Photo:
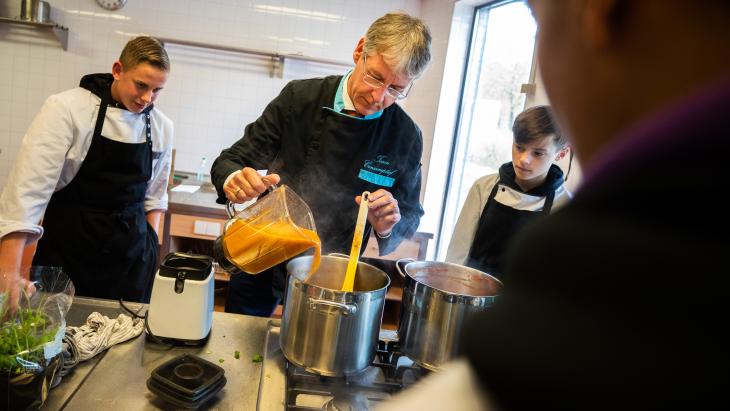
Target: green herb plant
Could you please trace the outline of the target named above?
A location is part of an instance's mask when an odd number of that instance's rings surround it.
[[[43,346],[54,339],[58,328],[43,311],[43,304],[38,304],[38,308],[26,307],[21,307],[11,314],[5,304],[8,299],[6,293],[0,293],[0,318],[2,322],[0,329],[0,374],[8,374],[13,375],[22,374],[25,369],[22,363],[40,364],[45,360]],[[29,301],[27,294],[22,300]]]

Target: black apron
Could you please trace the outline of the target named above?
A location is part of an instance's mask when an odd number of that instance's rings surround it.
[[[322,235],[323,251],[349,253],[358,212],[354,197],[365,191],[373,191],[383,188],[393,191],[392,187],[382,187],[358,178],[358,173],[364,161],[380,152],[380,148],[372,146],[376,140],[373,136],[378,133],[379,119],[360,120],[334,111],[328,108],[323,108],[318,123],[314,128],[305,157],[304,173],[297,175],[291,183],[296,192],[307,202],[313,212],[318,231]],[[370,234],[370,226],[367,222],[364,235]]]
[[[151,176],[153,159],[149,108],[142,113],[146,122],[146,142],[133,144],[114,141],[101,135],[107,107],[113,100],[103,95],[90,147],[79,171],[70,184],[52,195],[43,220],[44,234],[39,242],[33,263],[37,265],[61,266],[73,282],[77,295],[113,299],[148,302],[158,253],[158,238],[152,227],[147,223],[144,203],[147,186]]]
[[[518,210],[502,204],[495,200],[496,195],[499,189],[506,190],[500,186],[501,178],[499,178],[492,189],[481,214],[476,232],[466,262],[467,266],[480,270],[502,279],[502,265],[501,260],[509,241],[520,228],[542,214],[546,215],[550,213],[555,195],[555,190],[551,189],[545,193],[545,201],[542,211]],[[559,177],[562,178],[562,171]]]
[[[308,205],[312,211],[317,229],[322,241],[322,254],[341,253],[349,254],[357,218],[358,206],[353,199],[364,191],[373,191],[382,188],[392,191],[392,187],[382,187],[358,178],[358,173],[364,161],[380,152],[380,147],[374,146],[374,136],[380,126],[378,118],[366,120],[354,118],[323,106],[312,133],[303,160],[304,173],[293,174],[281,173],[282,182],[290,185]],[[286,273],[285,264],[274,268],[273,284],[277,294],[285,288]],[[361,253],[365,250],[371,229],[370,222],[366,222]],[[275,161],[271,172],[276,172],[280,165]]]

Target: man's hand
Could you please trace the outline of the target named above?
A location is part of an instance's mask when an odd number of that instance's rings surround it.
[[[393,197],[391,193],[383,189],[379,189],[369,195],[368,214],[368,221],[376,232],[381,237],[387,237],[391,232],[394,226],[400,221],[401,217],[400,211],[398,205],[398,201]],[[361,201],[361,195],[355,198],[356,203],[359,205]]]
[[[269,186],[278,184],[280,180],[280,176],[276,174],[270,174],[263,177],[254,169],[249,167],[244,167],[241,171],[234,174],[224,185],[224,191],[228,200],[234,203],[243,203],[252,199],[256,198],[265,191]]]

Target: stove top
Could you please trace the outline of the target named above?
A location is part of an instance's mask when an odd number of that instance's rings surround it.
[[[257,406],[257,410],[263,411],[298,410],[347,410],[358,411],[372,409],[377,403],[387,400],[393,394],[414,383],[427,374],[427,370],[414,365],[412,361],[398,352],[397,338],[395,331],[381,330],[376,354],[371,365],[360,374],[346,377],[326,377],[309,372],[286,361],[279,345],[279,320],[271,320],[267,332]]]

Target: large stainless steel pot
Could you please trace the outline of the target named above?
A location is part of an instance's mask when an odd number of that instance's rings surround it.
[[[281,329],[280,342],[283,353],[289,361],[312,372],[327,376],[340,376],[357,374],[366,368],[374,357],[384,306],[386,291],[391,279],[384,272],[370,265],[359,262],[356,274],[354,292],[345,292],[341,290],[348,262],[347,258],[323,255],[319,269],[307,283],[303,283],[311,266],[312,256],[294,258],[287,264],[288,282]]]
[[[437,370],[440,365],[459,355],[458,339],[465,320],[468,316],[486,309],[494,303],[502,284],[499,280],[481,271],[460,265],[441,262],[413,262],[412,260],[400,260],[396,265],[398,270],[405,280],[403,289],[401,317],[398,331],[401,348],[404,354],[416,363],[430,370]],[[405,272],[402,267],[406,261]]]

